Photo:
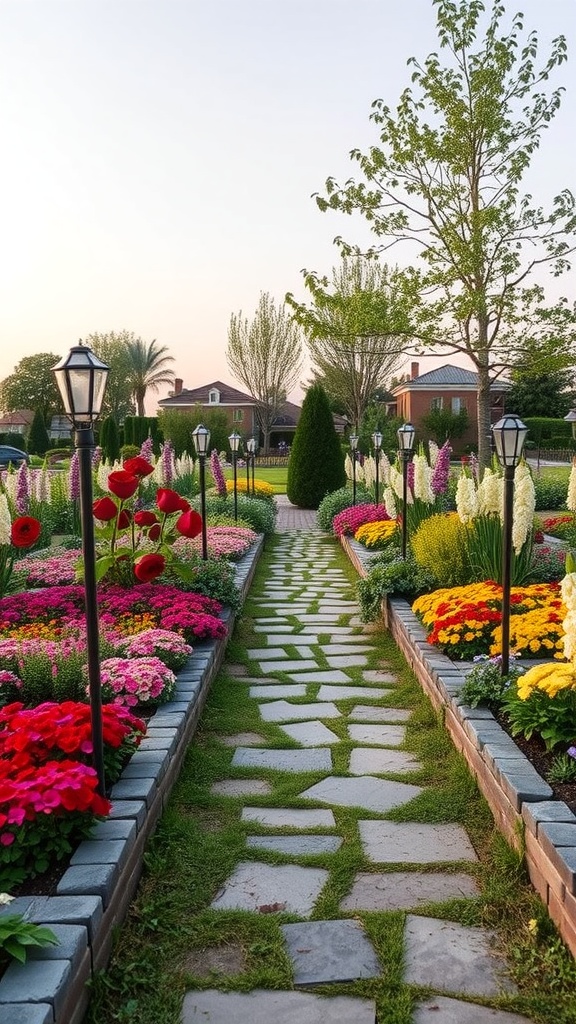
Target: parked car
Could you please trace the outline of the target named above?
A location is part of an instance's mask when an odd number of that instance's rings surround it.
[[[24,462],[28,463],[30,458],[28,454],[14,447],[7,445],[0,445],[0,468],[6,468],[10,463],[14,466],[19,466]]]

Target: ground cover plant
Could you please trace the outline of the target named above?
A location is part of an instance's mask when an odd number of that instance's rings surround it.
[[[263,736],[264,745],[293,746],[276,724],[263,722],[240,677],[229,665],[255,668],[246,651],[261,644],[261,634],[253,631],[252,616],[258,612],[260,588],[266,586],[268,558],[272,545],[261,560],[243,619],[237,626],[225,664],[215,683],[168,807],[147,850],[144,875],[126,923],[118,935],[110,966],[95,979],[88,1024],[136,1019],[143,1024],[178,1024],[184,990],[190,988],[248,992],[254,988],[292,989],[292,974],[279,926],[297,919],[284,912],[214,911],[208,906],[240,860],[257,860],[273,865],[281,862],[278,854],[245,847],[245,837],[259,830],[257,825],[240,820],[243,798],[212,793],[212,785],[227,778],[245,778],[251,771],[232,767],[233,737],[251,730]],[[375,664],[384,659],[398,675],[393,704],[411,712],[405,746],[423,765],[411,778],[427,788],[417,800],[388,815],[395,821],[458,822],[466,828],[480,860],[468,868],[480,886],[478,898],[426,904],[417,912],[495,930],[498,953],[508,959],[519,993],[486,1002],[544,1024],[573,1024],[573,996],[576,968],[549,922],[524,873],[519,855],[509,849],[495,830],[491,816],[463,762],[391,639],[384,632],[370,635],[375,644]],[[403,983],[403,912],[361,912],[353,913],[362,923],[383,965],[379,978],[331,986],[318,991],[375,998],[378,1020],[386,1024],[412,1024],[415,992]],[[333,809],[343,844],[329,859],[330,880],[312,917],[317,921],[342,917],[339,905],[356,873],[380,871],[364,857],[357,833],[357,810],[339,807]],[[256,800],[263,807],[309,806],[297,799],[303,787],[317,781],[318,775],[259,770],[256,776],[269,782],[272,791]],[[341,741],[335,754],[338,769],[344,771],[351,746],[343,720],[329,721]],[[295,864],[318,866],[318,857],[294,857]],[[341,563],[352,586],[355,577],[342,557]],[[351,670],[351,678],[361,682],[361,670]],[[297,616],[288,616],[289,625],[299,628]],[[348,710],[350,701],[338,705]]]

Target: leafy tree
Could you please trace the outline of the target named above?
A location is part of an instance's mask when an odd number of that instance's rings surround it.
[[[131,392],[130,375],[132,366],[128,347],[128,343],[135,340],[134,334],[125,330],[118,332],[113,331],[103,334],[96,332],[89,335],[86,339],[86,343],[92,348],[96,355],[110,367],[102,410],[102,417],[113,416],[117,424],[123,422],[126,416],[134,414],[135,406]]]
[[[62,411],[60,396],[52,370],[61,357],[52,353],[39,353],[21,359],[14,369],[13,373],[0,383],[0,405],[8,413],[22,408],[40,412],[46,425],[55,413]]]
[[[433,409],[421,417],[421,422],[428,435],[440,446],[444,444],[446,440],[462,437],[469,425],[469,418],[466,408],[462,408],[459,412],[455,413],[449,408]]]
[[[327,397],[323,387],[317,384],[311,387],[306,393],[291,449],[287,479],[287,494],[290,501],[298,507],[317,509],[325,495],[344,486],[346,479],[344,468],[344,456],[335,428]]]
[[[549,57],[539,64],[537,33],[523,34],[523,15],[516,14],[507,33],[499,27],[505,12],[502,4],[496,1],[486,22],[482,0],[435,0],[439,45],[447,60],[443,65],[438,53],[431,53],[422,65],[411,57],[412,85],[404,90],[394,113],[380,98],[373,103],[372,119],[379,131],[379,142],[364,153],[357,149],[352,154],[366,180],[349,180],[342,186],[329,177],[324,196],[316,197],[320,209],[362,214],[380,240],[371,253],[389,248],[404,240],[413,243],[420,263],[406,273],[406,284],[413,289],[412,335],[424,343],[447,346],[451,352],[464,352],[478,372],[478,424],[479,456],[483,465],[489,463],[490,415],[490,384],[500,365],[508,365],[511,352],[518,352],[527,333],[537,340],[550,340],[555,320],[573,331],[576,311],[564,299],[547,310],[541,287],[527,287],[531,271],[548,266],[556,276],[567,269],[575,224],[574,198],[567,189],[554,198],[549,213],[520,192],[521,182],[544,131],[560,107],[561,89],[545,94],[543,84],[566,57],[565,37],[555,39]],[[339,240],[344,255],[360,250]]]
[[[195,448],[192,436],[193,430],[201,423],[210,430],[209,450],[225,451],[228,447],[228,437],[230,433],[230,427],[225,411],[216,409],[209,409],[197,404],[190,410],[183,411],[174,409],[164,409],[160,411],[158,417],[160,428],[165,438],[171,441],[177,456],[181,456],[185,451],[195,457]]]
[[[524,350],[511,369],[510,375],[511,385],[506,397],[506,408],[522,417],[544,417],[563,418],[574,404],[574,355],[559,341],[552,339],[550,351],[534,345],[529,338],[525,343]]]
[[[34,416],[29,432],[27,442],[27,448],[29,453],[39,455],[44,455],[51,445],[44,418],[40,410],[36,409]]]
[[[174,384],[174,372],[167,364],[174,362],[174,358],[168,354],[168,346],[160,346],[156,340],[146,344],[141,338],[135,338],[132,334],[126,341],[129,364],[127,383],[136,405],[138,416],[145,416],[144,404],[147,391],[151,390],[157,392],[160,386]]]
[[[375,391],[386,384],[391,374],[404,359],[408,326],[406,313],[405,276],[396,269],[358,258],[351,260],[344,258],[340,266],[333,269],[331,287],[326,279],[304,270],[305,283],[314,300],[311,307],[296,302],[290,293],[286,301],[295,309],[295,319],[305,329],[315,379],[322,384],[333,403],[340,407],[351,423],[358,427]]]
[[[236,379],[241,381],[255,400],[255,414],[263,439],[264,452],[269,450],[271,428],[287,395],[297,382],[302,364],[302,347],[299,327],[288,317],[284,304],[277,307],[268,293],[261,293],[258,307],[251,323],[241,313],[231,316],[228,334],[227,362]]]

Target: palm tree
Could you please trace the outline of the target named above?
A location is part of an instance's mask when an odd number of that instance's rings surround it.
[[[173,357],[166,354],[169,349],[165,346],[159,346],[155,339],[147,345],[141,338],[127,340],[127,347],[130,363],[128,382],[131,388],[131,393],[137,407],[137,416],[145,416],[144,403],[147,390],[157,391],[161,385],[174,385],[174,372],[168,367],[169,363],[174,361]]]

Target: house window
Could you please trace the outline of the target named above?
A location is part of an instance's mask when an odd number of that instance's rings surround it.
[[[209,391],[208,400],[210,404],[219,404],[220,400],[220,393],[217,389],[213,389]]]
[[[241,423],[243,420],[243,410],[241,409],[235,409],[233,412],[233,422],[237,423]]]
[[[465,407],[464,403],[462,398],[458,397],[453,397],[451,401],[451,412],[455,415],[459,414]]]
[[[431,399],[430,407],[432,411],[438,411],[442,410],[443,406],[443,396],[438,396]]]

